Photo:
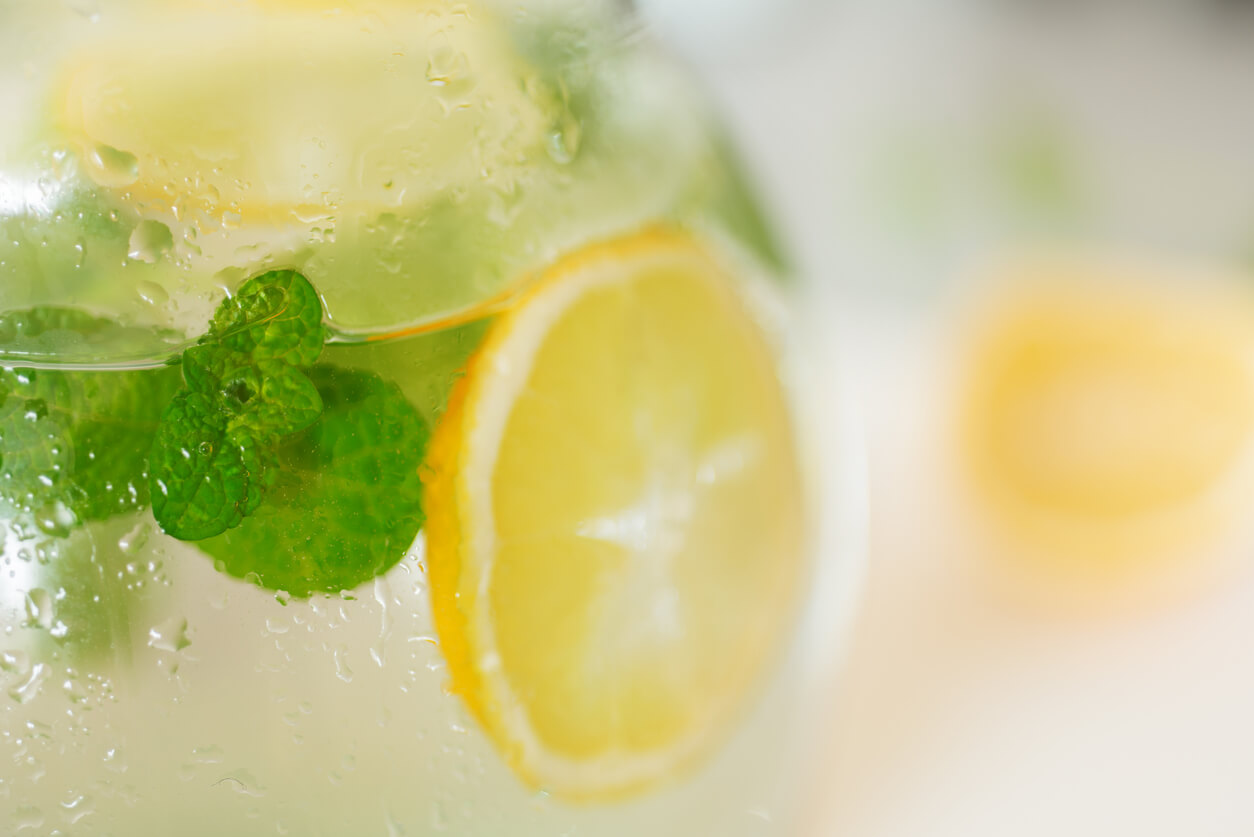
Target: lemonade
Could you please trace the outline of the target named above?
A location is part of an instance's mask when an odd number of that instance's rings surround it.
[[[812,497],[800,450],[796,384],[787,382],[784,261],[700,95],[615,4],[281,0],[103,0],[81,4],[9,3],[0,20],[0,551],[0,821],[8,834],[221,835],[792,833],[803,808],[806,710],[815,678],[803,653],[828,637],[799,635],[811,593]]]

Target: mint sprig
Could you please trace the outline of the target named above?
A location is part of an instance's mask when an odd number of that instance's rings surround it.
[[[311,284],[296,271],[280,270],[256,275],[219,306],[204,337],[181,358],[185,387],[164,410],[149,456],[153,515],[164,532],[182,540],[202,540],[232,529],[256,509],[273,477],[271,467],[282,440],[314,423],[322,412],[322,398],[304,370],[318,360],[324,341],[321,302]]]
[[[318,363],[309,374],[326,408],[311,426],[284,439],[273,453],[278,467],[266,472],[274,476],[265,489],[265,502],[236,527],[199,544],[226,572],[272,590],[281,590],[298,597],[349,590],[389,569],[405,554],[423,524],[421,467],[429,435],[427,423],[395,384],[367,371],[346,369]]]
[[[128,592],[113,590],[118,556],[96,546],[117,541],[113,531],[81,524],[118,517],[117,526],[134,525],[121,516],[149,505],[164,532],[198,544],[224,572],[298,597],[349,590],[390,568],[402,558],[423,524],[421,468],[432,419],[442,407],[452,377],[482,333],[478,326],[369,352],[359,348],[338,352],[337,363],[364,363],[380,370],[403,366],[422,374],[405,376],[407,391],[372,371],[319,362],[324,340],[321,301],[306,279],[291,271],[273,271],[252,278],[218,308],[205,336],[172,367],[117,372],[0,368],[0,519],[47,542],[58,589],[89,604],[62,607],[74,633],[116,638],[128,623]],[[68,308],[39,308],[0,314],[0,339],[54,348],[69,341],[89,342],[119,324]]]

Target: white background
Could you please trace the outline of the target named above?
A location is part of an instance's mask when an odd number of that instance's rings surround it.
[[[867,583],[832,721],[812,833],[853,837],[1254,835],[1254,543],[1238,530],[1223,535],[1173,587],[1150,601],[1114,600],[1079,610],[1009,590],[972,556],[982,548],[954,498],[945,426],[951,311],[974,253],[1016,234],[985,187],[982,137],[1017,114],[1046,113],[1072,137],[1089,232],[1113,244],[1188,259],[1226,258],[1254,236],[1254,27],[1238,3],[931,2],[758,2],[646,0],[639,6],[702,74],[720,101],[813,292],[822,302],[810,312],[857,365],[871,464],[871,546]],[[903,236],[883,217],[882,150],[913,137],[932,141],[932,227]]]

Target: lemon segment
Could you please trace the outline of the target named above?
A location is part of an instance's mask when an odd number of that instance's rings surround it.
[[[605,798],[645,786],[686,766],[712,745],[765,666],[787,620],[801,565],[802,495],[789,418],[770,350],[718,262],[681,234],[652,231],[624,241],[595,246],[555,266],[516,308],[500,317],[472,362],[433,441],[428,492],[428,549],[435,616],[454,684],[517,771],[529,782],[570,798]]]

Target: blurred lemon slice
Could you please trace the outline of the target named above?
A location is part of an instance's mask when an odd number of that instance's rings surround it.
[[[1058,262],[1029,265],[1007,277],[1007,290],[972,327],[968,384],[962,405],[963,447],[976,480],[1001,522],[1009,524],[1025,545],[1046,555],[1054,567],[1113,577],[1218,534],[1235,511],[1221,502],[1225,487],[1247,465],[1254,419],[1254,305],[1248,295],[1212,282],[1173,281],[1112,266]]]
[[[800,571],[801,496],[790,422],[767,345],[718,265],[685,236],[651,231],[637,237],[588,249],[552,267],[519,305],[496,321],[461,381],[433,441],[428,492],[428,551],[436,622],[454,685],[517,771],[530,783],[571,799],[613,797],[647,785],[683,767],[712,745],[775,649]]]
[[[145,17],[143,25],[114,27],[76,51],[64,73],[56,110],[62,131],[80,146],[91,177],[151,209],[215,211],[243,224],[274,218],[306,220],[311,213],[360,203],[375,209],[420,201],[444,188],[503,177],[545,141],[546,120],[518,80],[525,70],[498,23],[470,5],[384,2],[362,15],[314,3],[269,3],[259,6],[172,4]]]

